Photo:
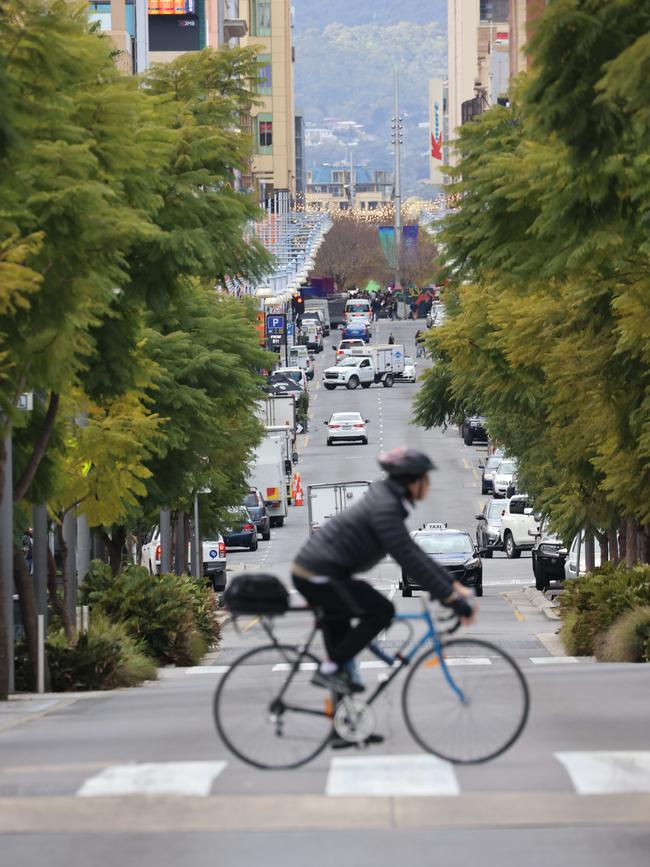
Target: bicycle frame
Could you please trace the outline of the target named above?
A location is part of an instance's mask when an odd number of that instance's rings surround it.
[[[462,703],[466,702],[465,695],[451,676],[442,652],[443,645],[426,601],[422,599],[423,612],[418,614],[396,614],[391,623],[423,621],[427,627],[426,631],[404,654],[402,650],[411,643],[413,629],[398,652],[394,656],[385,652],[373,641],[367,648],[392,670],[386,679],[381,681],[365,703],[370,706],[404,669],[416,658],[418,654],[430,641],[433,645],[446,681]],[[331,716],[327,712],[284,704],[283,697],[295,675],[299,670],[305,658],[310,655],[310,647],[319,629],[318,616],[306,642],[300,649],[297,657],[294,661],[286,681],[273,703],[274,707],[310,715]],[[262,625],[274,645],[280,646],[269,623],[263,618]],[[312,608],[296,608],[289,611],[309,611],[313,612]],[[444,633],[455,631],[455,628]]]

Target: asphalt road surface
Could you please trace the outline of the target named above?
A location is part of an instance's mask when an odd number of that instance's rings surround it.
[[[401,714],[399,681],[377,702],[376,727],[387,738],[382,745],[364,750],[324,751],[311,764],[294,771],[259,772],[230,754],[215,734],[211,706],[215,687],[237,655],[265,640],[254,616],[225,626],[222,647],[198,669],[165,669],[159,681],[137,689],[65,699],[45,699],[28,719],[0,723],[0,865],[143,865],[331,867],[388,867],[404,860],[450,865],[550,865],[640,867],[647,864],[650,839],[650,667],[606,664],[564,656],[556,634],[557,626],[533,603],[531,558],[526,554],[510,562],[502,554],[484,562],[484,595],[477,624],[464,632],[497,643],[517,659],[529,680],[532,704],[529,722],[518,743],[500,759],[478,766],[453,766],[422,752],[406,731]],[[477,464],[483,447],[465,447],[455,429],[425,431],[410,424],[411,402],[419,384],[327,392],[319,384],[323,368],[333,362],[334,331],[318,361],[311,393],[311,429],[299,438],[302,483],[377,479],[377,453],[404,443],[429,451],[437,465],[429,498],[415,510],[411,525],[437,520],[474,532],[474,516],[482,502]],[[307,534],[307,509],[293,507],[287,520],[257,552],[230,551],[229,572],[264,567],[288,581],[293,556]],[[323,423],[331,411],[354,409],[369,419],[370,444],[326,446]],[[400,598],[397,565],[385,559],[368,578],[403,611],[418,611],[421,600]],[[416,323],[381,322],[373,339],[385,342],[391,330],[413,355]],[[290,643],[307,635],[309,618],[303,614],[281,618],[276,629]],[[369,686],[386,674],[362,656],[362,673]],[[418,360],[420,374],[429,362]]]

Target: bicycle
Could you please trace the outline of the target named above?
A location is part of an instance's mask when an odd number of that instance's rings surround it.
[[[309,682],[320,661],[310,649],[325,619],[321,611],[308,606],[289,608],[287,613],[311,612],[316,619],[306,642],[301,647],[280,643],[275,636],[272,617],[261,615],[260,621],[272,643],[249,650],[237,659],[219,683],[214,698],[214,716],[217,729],[228,750],[247,763],[261,769],[294,769],[311,761],[325,749],[334,734],[353,744],[361,745],[374,730],[373,704],[405,668],[410,667],[402,692],[401,708],[408,731],[423,750],[455,764],[477,764],[499,757],[517,741],[528,719],[530,701],[527,683],[515,660],[494,644],[474,638],[448,638],[461,625],[452,614],[441,622],[456,621],[449,629],[436,628],[428,603],[422,597],[423,613],[396,614],[392,624],[405,623],[409,633],[394,656],[384,651],[375,641],[367,648],[388,667],[388,673],[366,700],[353,696],[332,696]],[[425,622],[427,629],[419,638],[414,638],[413,622]],[[479,748],[475,735],[480,735],[484,747]]]

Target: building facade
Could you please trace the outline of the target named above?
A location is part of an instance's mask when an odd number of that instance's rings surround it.
[[[331,166],[326,165],[306,170],[306,204],[308,209],[323,210],[342,210],[357,209],[363,211],[375,211],[393,202],[393,172],[384,170],[343,164]]]
[[[296,199],[296,137],[294,95],[294,55],[292,41],[292,12],[290,0],[240,0],[240,12],[248,23],[248,32],[240,44],[260,46],[261,73],[258,88],[259,103],[252,109],[252,122],[254,142],[253,172],[254,184],[261,202],[270,201],[276,191],[288,193],[290,199]]]
[[[453,142],[456,130],[463,123],[462,108],[463,104],[474,99],[476,95],[475,88],[478,72],[478,44],[480,17],[480,0],[448,0],[448,97],[447,108],[450,143],[450,163],[455,164]]]
[[[535,21],[548,5],[549,0],[510,0],[510,16],[509,20],[511,37],[510,42],[510,72],[511,78],[528,68],[528,59],[524,50],[527,41],[531,34]]]
[[[296,203],[300,206],[305,205],[306,185],[305,139],[305,127],[304,116],[301,114],[295,116],[295,143],[296,165]]]

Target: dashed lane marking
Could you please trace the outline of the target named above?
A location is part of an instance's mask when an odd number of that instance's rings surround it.
[[[533,664],[540,665],[575,664],[580,662],[575,656],[548,656],[546,657],[530,657],[530,660]]]
[[[514,615],[516,619],[520,622],[525,622],[525,617],[522,613],[518,608],[514,608]]]

